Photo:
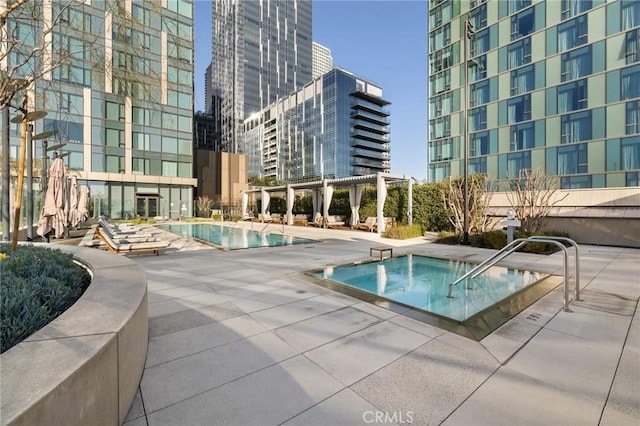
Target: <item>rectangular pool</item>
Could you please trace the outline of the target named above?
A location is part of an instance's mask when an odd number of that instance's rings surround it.
[[[496,266],[492,267],[476,278],[469,280],[469,288],[462,282],[454,286],[453,298],[448,297],[449,285],[476,265],[471,263],[409,254],[408,255],[370,262],[326,268],[311,272],[318,278],[327,280],[365,292],[377,297],[393,301],[409,307],[461,323],[469,319],[545,278],[545,274]]]
[[[229,250],[251,248],[302,244],[315,242],[312,240],[279,234],[263,233],[252,230],[237,228],[217,224],[195,223],[190,224],[167,224],[158,226],[162,229],[185,236]]]

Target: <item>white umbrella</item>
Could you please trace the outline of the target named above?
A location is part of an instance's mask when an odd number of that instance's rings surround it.
[[[56,158],[52,163],[49,170],[49,176],[48,185],[45,197],[43,211],[40,218],[37,231],[38,235],[43,236],[47,235],[52,229],[55,230],[55,235],[57,239],[63,236],[66,220],[64,208],[66,177],[66,168],[62,158]]]

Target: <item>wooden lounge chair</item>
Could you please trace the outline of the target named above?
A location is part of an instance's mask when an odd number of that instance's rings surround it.
[[[384,230],[386,230],[394,225],[395,221],[395,218],[389,217],[384,217]],[[377,224],[378,223],[374,224],[373,229],[372,231],[375,232],[377,231]]]
[[[271,213],[267,213],[263,214],[259,214],[258,217],[258,221],[264,223],[270,223],[274,220],[273,219],[270,214]]]
[[[308,222],[308,220],[307,215],[303,214],[296,214],[294,217],[294,224],[297,225],[302,225],[307,226]]]
[[[355,227],[356,229],[360,229],[370,231],[368,232],[373,232],[377,219],[376,217],[367,217],[365,221],[363,222],[358,223]]]
[[[157,255],[159,255],[161,249],[168,247],[171,243],[163,241],[141,242],[124,242],[120,243],[115,241],[106,231],[105,233],[103,228],[97,227],[95,235],[104,242],[104,246],[108,251],[116,253],[128,253],[146,251],[151,251]],[[123,242],[123,239],[119,240]]]
[[[313,221],[309,223],[311,225],[320,228],[323,226],[323,218],[321,214],[320,213],[316,213],[316,216],[315,216]]]
[[[332,215],[327,216],[327,227],[330,228],[339,228],[345,225],[345,223],[340,217]]]

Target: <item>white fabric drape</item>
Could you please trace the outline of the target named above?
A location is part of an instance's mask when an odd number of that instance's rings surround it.
[[[354,226],[359,223],[359,210],[361,201],[362,191],[362,185],[357,185],[349,187],[349,196],[351,211],[351,225]]]
[[[294,189],[290,186],[288,186],[287,189],[287,224],[292,226],[293,222],[293,216],[292,212],[295,200],[295,193]]]
[[[326,185],[325,188],[323,204],[323,214],[325,226],[326,226],[327,218],[329,215],[329,208],[331,203],[334,190],[333,186],[330,185]]]
[[[241,202],[241,211],[242,217],[243,217],[247,216],[248,198],[248,193],[244,192],[242,193]]]
[[[312,193],[312,198],[313,214],[312,218],[316,218],[316,213],[319,213],[320,209],[321,196],[320,189],[314,189]]]
[[[270,196],[268,192],[264,190],[262,190],[261,214],[265,215],[267,214],[270,201]]]

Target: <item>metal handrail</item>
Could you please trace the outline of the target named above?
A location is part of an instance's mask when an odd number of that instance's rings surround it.
[[[535,236],[533,237],[523,238],[517,239],[508,244],[499,251],[472,269],[449,285],[449,290],[448,297],[453,299],[453,286],[464,280],[468,280],[469,277],[474,278],[481,273],[501,260],[505,258],[522,246],[530,242],[544,242],[554,244],[560,248],[563,252],[564,266],[564,280],[563,285],[564,289],[563,300],[563,310],[570,313],[569,304],[568,269],[568,253],[566,247],[557,240],[565,237],[553,237]],[[573,240],[567,239],[574,244],[577,250],[577,245]],[[578,260],[576,263],[576,275],[578,270]],[[580,288],[577,280],[576,282],[576,288]],[[578,257],[578,252],[576,249],[576,261]],[[576,294],[580,294],[578,289]]]
[[[580,293],[579,258],[579,251],[578,244],[573,240],[567,237],[551,236],[531,236],[530,239],[549,239],[563,241],[570,243],[575,249],[575,260],[574,264],[575,274],[575,282],[574,299],[577,301],[581,301],[580,297]]]

